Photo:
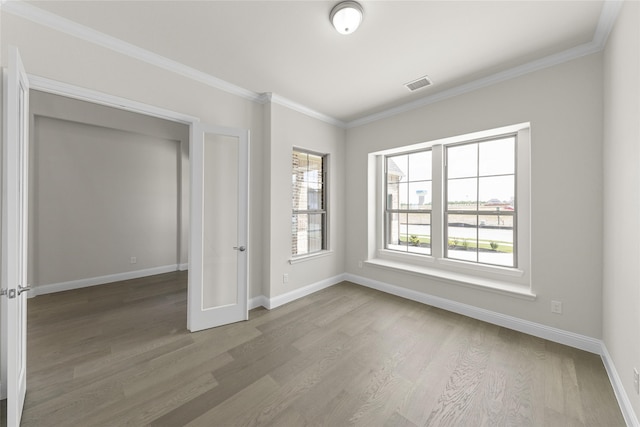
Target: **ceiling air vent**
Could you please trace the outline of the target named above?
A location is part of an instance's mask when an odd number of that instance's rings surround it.
[[[428,76],[424,76],[415,80],[405,84],[405,85],[410,91],[414,91],[431,85],[432,83]]]

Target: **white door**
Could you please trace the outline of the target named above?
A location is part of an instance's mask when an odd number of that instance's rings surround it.
[[[28,80],[17,49],[12,47],[9,51],[9,65],[5,75],[3,163],[2,220],[2,278],[1,282],[2,296],[2,377],[3,397],[6,390],[7,404],[6,421],[8,426],[19,426],[26,393],[26,325],[27,254],[28,146],[29,89]]]
[[[247,246],[248,236],[249,130],[226,128],[196,123],[191,128],[190,164],[191,172],[191,184],[190,241],[188,287],[188,329],[192,332],[248,319],[248,291],[247,286],[248,258],[250,250]]]

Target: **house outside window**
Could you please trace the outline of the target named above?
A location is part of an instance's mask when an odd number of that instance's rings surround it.
[[[327,250],[327,232],[326,169],[327,155],[315,153],[295,148],[292,155],[292,230],[291,234],[292,244],[292,257],[305,256]]]

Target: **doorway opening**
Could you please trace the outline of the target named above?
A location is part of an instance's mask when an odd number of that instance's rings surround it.
[[[33,287],[32,296],[187,269],[187,252],[189,188],[188,161],[189,129],[186,125],[61,96],[32,90],[30,114],[31,146],[30,165],[30,201],[29,282]]]

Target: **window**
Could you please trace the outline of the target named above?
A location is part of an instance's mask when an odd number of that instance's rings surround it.
[[[301,256],[316,253],[327,249],[327,240],[326,177],[326,165],[327,155],[320,154],[294,149],[292,157],[292,201],[293,205],[292,216],[292,256]]]
[[[530,297],[530,206],[530,138],[529,123],[516,125],[371,153],[369,165],[378,184],[369,186],[369,206],[376,214],[370,217],[375,220],[375,226],[369,229],[369,255],[366,263],[384,268],[392,268],[461,283],[491,287],[498,290]]]
[[[445,218],[446,247],[445,258],[510,267],[516,267],[514,240],[517,222],[515,190],[515,135],[484,141],[445,147],[446,165],[446,193]]]
[[[386,174],[386,208],[385,213],[386,247],[388,249],[421,254],[431,254],[431,206],[432,186],[431,167],[432,159],[431,150],[386,157],[385,168]]]

